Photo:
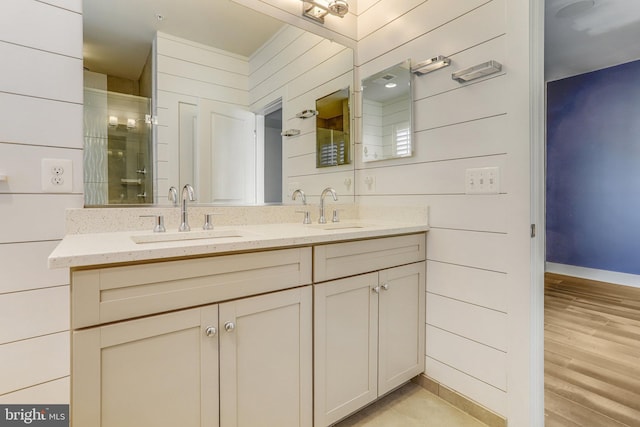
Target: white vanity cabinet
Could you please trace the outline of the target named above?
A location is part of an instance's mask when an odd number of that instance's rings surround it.
[[[311,427],[312,423],[312,319],[311,248],[296,248],[281,250],[115,267],[72,270],[73,351],[72,356],[72,425],[86,427],[194,426],[251,427],[262,425]]]
[[[354,242],[347,242],[314,247],[314,425],[318,427],[329,425],[345,417],[424,371],[425,319],[425,234],[417,234]]]

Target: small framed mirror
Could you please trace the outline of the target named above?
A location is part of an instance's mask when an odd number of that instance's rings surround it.
[[[362,80],[362,116],[363,162],[379,161],[396,158],[409,157],[413,155],[412,127],[412,101],[410,59],[372,75]]]
[[[350,143],[350,110],[349,101],[350,89],[346,88],[323,97],[316,100],[316,108],[317,112],[316,121],[316,168],[335,166],[351,164]]]

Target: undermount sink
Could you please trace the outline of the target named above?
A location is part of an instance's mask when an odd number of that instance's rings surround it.
[[[311,225],[308,227],[321,229],[326,230],[336,230],[357,229],[362,229],[367,227],[366,225],[354,223],[341,223],[337,223],[317,224]]]
[[[131,239],[138,244],[182,241],[212,239],[217,239],[239,237],[244,237],[246,234],[238,230],[205,230],[201,231],[178,232],[162,233],[157,233],[131,236]]]

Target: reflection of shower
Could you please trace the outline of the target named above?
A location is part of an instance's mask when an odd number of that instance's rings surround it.
[[[150,102],[148,98],[88,88],[85,88],[85,106],[84,110],[85,136],[84,164],[85,205],[128,204],[150,203],[149,195],[153,194],[150,170],[151,160],[151,125],[146,120],[150,112]]]

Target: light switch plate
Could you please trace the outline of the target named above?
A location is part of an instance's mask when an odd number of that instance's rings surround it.
[[[486,167],[484,168],[474,168],[466,169],[465,174],[465,194],[500,194],[500,172],[499,167]]]

